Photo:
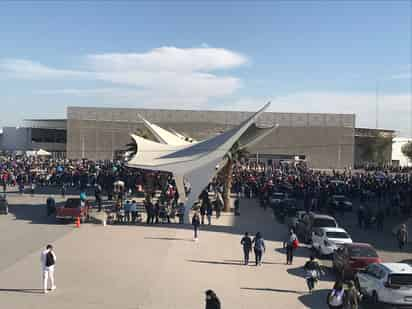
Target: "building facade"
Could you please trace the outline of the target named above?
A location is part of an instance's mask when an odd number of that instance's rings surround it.
[[[29,120],[24,120],[22,125],[19,127],[4,127],[0,135],[0,150],[9,152],[37,150],[42,149],[51,153],[56,157],[64,157],[66,153],[66,139],[67,135],[66,124],[66,119],[33,119]]]
[[[68,107],[67,114],[67,157],[72,159],[79,158],[86,158],[96,160],[109,160],[115,158],[117,153],[125,150],[127,144],[131,142],[130,134],[144,130],[144,126],[139,115],[164,128],[169,129],[198,140],[206,139],[234,127],[252,114],[248,112],[171,110],[148,109],[104,108]],[[304,156],[311,167],[316,168],[341,168],[354,166],[355,138],[355,114],[330,114],[280,113],[266,112],[259,118],[258,125],[264,126],[276,123],[280,127],[251,147],[249,151],[253,154],[265,154],[265,158],[284,156]]]

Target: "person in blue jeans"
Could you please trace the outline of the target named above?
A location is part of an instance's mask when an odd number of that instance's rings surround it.
[[[265,251],[265,243],[262,236],[260,232],[257,232],[255,237],[252,242],[254,245],[255,258],[256,266],[261,266],[262,264],[262,258],[263,254]]]

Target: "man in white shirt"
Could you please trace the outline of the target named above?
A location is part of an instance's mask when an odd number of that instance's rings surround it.
[[[48,246],[47,244],[46,250],[42,251],[41,256],[41,263],[43,279],[43,290],[45,294],[48,292],[47,285],[48,287],[48,280],[50,280],[50,286],[51,286],[50,290],[55,290],[56,288],[54,281],[54,272],[56,260],[56,256],[53,250],[53,246],[49,244]]]

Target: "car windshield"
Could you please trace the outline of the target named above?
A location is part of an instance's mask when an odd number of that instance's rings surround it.
[[[376,252],[373,248],[367,247],[350,247],[349,249],[349,253],[351,257],[378,257],[377,253]]]
[[[390,277],[389,281],[391,285],[404,286],[412,286],[412,274],[391,274]]]
[[[347,233],[343,232],[326,232],[326,236],[329,238],[346,239],[350,238],[349,237]]]
[[[336,227],[336,224],[334,220],[325,218],[316,218],[313,223],[313,227]]]

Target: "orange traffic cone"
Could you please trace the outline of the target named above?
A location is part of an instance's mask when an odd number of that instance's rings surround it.
[[[76,222],[76,228],[80,228],[80,217],[77,217]]]

